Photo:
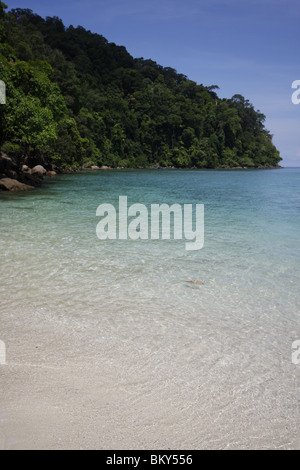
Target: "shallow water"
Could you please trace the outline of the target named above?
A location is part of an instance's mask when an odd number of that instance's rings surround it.
[[[56,325],[72,328],[76,325],[83,342],[81,354],[92,353],[96,346],[90,335],[101,339],[104,355],[106,346],[116,358],[128,358],[128,384],[138,374],[139,362],[147,357],[147,371],[155,371],[168,381],[168,389],[147,389],[147,373],[140,385],[139,393],[150,397],[143,412],[150,418],[155,412],[156,402],[165,403],[167,390],[174,408],[181,409],[186,419],[182,424],[182,441],[187,446],[202,447],[204,436],[195,441],[195,436],[205,431],[210,447],[214,441],[217,448],[252,446],[257,441],[263,448],[296,447],[299,442],[299,366],[291,364],[292,342],[300,338],[299,314],[300,308],[299,230],[300,226],[300,169],[286,169],[278,171],[109,171],[60,176],[45,183],[42,189],[26,194],[0,193],[0,317],[18,322],[25,318],[45,318]],[[182,241],[100,241],[96,236],[96,210],[99,204],[110,203],[117,206],[119,195],[128,196],[129,203],[205,204],[205,246],[201,251],[187,252]],[[191,285],[186,281],[202,281],[204,285]],[[0,335],[7,337],[8,333],[4,326]]]

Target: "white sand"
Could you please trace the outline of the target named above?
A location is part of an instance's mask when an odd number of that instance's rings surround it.
[[[0,366],[0,449],[234,449],[294,449],[300,447],[299,430],[299,395],[298,391],[299,370],[290,365],[290,384],[282,379],[278,366],[254,380],[252,366],[242,367],[236,372],[240,359],[225,354],[223,363],[218,360],[209,363],[201,356],[189,351],[188,338],[182,330],[178,332],[178,348],[169,349],[168,341],[174,341],[174,330],[171,338],[166,330],[164,338],[158,339],[158,346],[155,354],[148,346],[147,337],[133,340],[121,338],[116,333],[85,328],[74,322],[67,325],[62,322],[48,321],[42,318],[20,318],[17,322],[13,315],[2,321],[1,334],[7,345],[7,366]],[[185,343],[185,356],[179,352]]]

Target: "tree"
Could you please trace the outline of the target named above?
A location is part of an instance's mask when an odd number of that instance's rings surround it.
[[[9,105],[0,107],[0,145],[18,155],[47,155],[50,161],[60,165],[77,167],[89,163],[117,166],[147,167],[153,165],[210,168],[243,165],[247,166],[276,165],[280,160],[279,152],[272,143],[272,135],[264,128],[265,116],[241,95],[235,95],[230,99],[220,99],[217,94],[217,85],[208,86],[200,85],[170,67],[164,67],[151,60],[134,59],[124,47],[108,42],[103,36],[87,31],[82,27],[66,27],[58,17],[44,19],[27,9],[15,9],[7,13],[5,4],[0,1],[0,79],[6,82]]]

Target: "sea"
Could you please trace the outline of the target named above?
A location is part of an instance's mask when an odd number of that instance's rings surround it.
[[[81,337],[84,353],[92,354],[98,343],[90,342],[90,334],[97,335],[101,344],[101,354],[119,357],[126,363],[126,370],[116,371],[116,388],[126,385],[126,394],[143,397],[142,421],[155,436],[155,423],[165,424],[174,445],[189,448],[298,448],[300,444],[299,386],[300,376],[300,168],[287,168],[278,170],[127,170],[90,171],[48,178],[40,189],[24,193],[0,193],[0,320],[10,318],[10,325],[28,318],[45,319],[52,324],[76,330]],[[204,245],[201,250],[187,251],[184,240],[131,240],[100,240],[97,236],[97,208],[102,204],[110,204],[118,210],[119,196],[126,196],[129,204],[142,204],[149,208],[153,204],[204,205]]]

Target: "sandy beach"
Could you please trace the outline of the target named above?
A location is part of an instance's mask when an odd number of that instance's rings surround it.
[[[300,367],[292,362],[292,343],[299,339],[299,248],[297,200],[292,197],[299,187],[299,174],[285,170],[277,173],[167,172],[152,172],[118,173],[68,175],[46,185],[42,192],[32,192],[23,197],[9,196],[1,201],[0,338],[7,347],[6,365],[0,365],[0,447],[6,449],[88,449],[123,450],[261,449],[294,449],[300,447],[299,429]],[[164,199],[167,187],[174,203],[182,197],[182,188],[189,185],[191,202],[197,202],[200,187],[204,194],[210,194],[211,202],[207,209],[205,249],[188,254],[181,241],[99,241],[96,235],[96,209],[99,202],[116,200],[116,194],[129,192],[132,201],[151,202]],[[280,206],[280,200],[289,200],[291,217],[287,217],[285,205]],[[248,211],[244,200],[251,201],[252,212]],[[222,197],[235,187],[230,199]],[[262,207],[261,201],[267,192],[268,198]]]
[[[195,369],[193,365],[195,358],[189,357],[184,377],[178,372],[182,367],[182,358],[166,352],[162,344],[155,355],[149,355],[146,342],[120,343],[107,332],[99,336],[95,330],[85,331],[74,323],[72,328],[33,317],[14,322],[13,317],[4,321],[5,338],[8,344],[7,365],[0,367],[1,386],[0,397],[0,449],[242,449],[290,449],[299,448],[298,427],[298,403],[296,389],[299,376],[294,375],[288,391],[281,377],[270,372],[264,384],[251,382],[251,371],[241,371],[240,382],[233,387],[229,371],[237,365],[232,357],[230,366],[225,358],[223,364],[217,362],[211,370],[204,361],[195,387]],[[271,380],[277,385],[277,393],[271,393],[268,387]],[[166,345],[170,339],[167,333],[165,340]]]

